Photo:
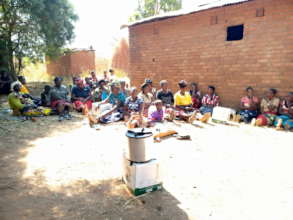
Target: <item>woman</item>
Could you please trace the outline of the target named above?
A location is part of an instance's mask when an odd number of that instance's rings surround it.
[[[215,93],[215,87],[210,85],[211,86],[208,86],[207,94],[203,96],[202,101],[202,105],[200,109],[201,114],[205,114],[208,113],[212,114],[213,110],[213,108],[219,105],[219,95],[218,97]]]
[[[201,92],[199,91],[197,83],[193,82],[192,84],[191,82],[191,87],[190,94],[192,99],[193,107],[193,108],[197,109],[200,108],[201,104]]]
[[[144,83],[141,87],[141,91],[138,96],[138,97],[142,99],[144,103],[143,115],[146,117],[148,116],[148,110],[150,106],[154,100],[154,97],[151,92],[151,88],[149,84],[148,83]]]
[[[89,119],[90,125],[95,124],[99,122],[104,123],[109,123],[121,120],[123,117],[123,112],[124,108],[125,98],[124,94],[120,92],[120,90],[119,85],[115,84],[111,84],[111,92],[109,96],[103,101],[97,104],[95,111],[98,109],[100,110],[100,115],[97,117],[92,116],[94,115],[89,115]]]
[[[240,107],[241,111],[239,112],[240,118],[240,120],[245,122],[246,123],[250,123],[253,118],[257,117],[259,105],[259,99],[252,93],[254,92],[252,87],[247,87],[246,90],[247,95],[246,96],[241,98]]]
[[[187,84],[185,80],[181,80],[178,84],[179,88],[179,90],[174,96],[174,106],[176,110],[176,115],[179,119],[183,120],[188,121],[189,119],[193,114],[194,110],[192,106],[192,100],[190,94],[187,90]]]
[[[85,115],[85,111],[86,112],[92,108],[92,102],[93,104],[92,98],[91,91],[90,87],[86,86],[85,85],[82,79],[81,79],[76,82],[76,86],[74,87],[73,88],[71,93],[72,95],[73,107],[79,112],[83,112]]]
[[[289,92],[288,96],[282,101],[279,111],[280,116],[277,116],[275,120],[274,124],[278,130],[282,128],[282,127],[286,129],[287,130],[289,130],[293,128],[293,92]]]
[[[126,99],[125,104],[125,111],[124,118],[127,123],[127,127],[130,128],[132,128],[144,126],[145,119],[143,116],[144,104],[143,99],[137,96],[138,92],[136,87],[132,87],[130,91],[130,96]]]
[[[266,97],[263,98],[260,105],[261,109],[260,108],[261,113],[262,114],[258,116],[256,120],[252,120],[252,125],[261,126],[269,126],[273,125],[274,122],[279,109],[280,101],[280,100],[277,96],[276,98],[277,92],[277,90],[273,88],[272,88],[267,91]]]

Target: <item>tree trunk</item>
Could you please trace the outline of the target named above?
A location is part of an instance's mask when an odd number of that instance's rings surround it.
[[[11,36],[7,43],[7,47],[8,51],[7,50],[8,56],[8,61],[9,73],[12,79],[16,81],[17,80],[17,76],[15,70],[14,64],[13,53],[13,44],[11,40]]]

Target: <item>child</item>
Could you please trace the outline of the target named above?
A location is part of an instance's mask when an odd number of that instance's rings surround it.
[[[49,85],[45,85],[44,87],[44,91],[41,94],[41,105],[45,107],[50,107],[51,105],[51,94],[50,96],[51,87]]]
[[[155,110],[154,111],[150,111],[149,114],[149,120],[152,122],[162,122],[164,119],[164,115],[163,104],[161,100],[157,100],[154,102],[155,108]]]

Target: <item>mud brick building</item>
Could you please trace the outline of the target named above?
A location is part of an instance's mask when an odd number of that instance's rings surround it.
[[[47,72],[52,75],[65,76],[78,75],[84,72],[88,71],[95,70],[95,51],[93,50],[76,50],[69,53],[54,60],[47,60]]]
[[[202,91],[206,91],[207,85],[215,85],[221,98],[221,103],[225,106],[235,107],[239,105],[239,99],[243,95],[245,86],[254,86],[257,95],[262,96],[267,88],[273,87],[278,89],[281,96],[293,89],[293,0],[222,0],[209,4],[203,5],[189,11],[179,11],[146,19],[129,25],[129,56],[130,77],[134,85],[139,86],[146,77],[153,78],[157,87],[160,80],[167,79],[173,91],[177,91],[177,82],[182,79],[192,82],[198,82]]]

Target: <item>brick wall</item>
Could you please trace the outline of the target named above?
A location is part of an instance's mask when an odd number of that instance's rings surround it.
[[[84,72],[88,71],[95,70],[95,51],[91,50],[84,50],[80,51],[76,51],[61,57],[57,59],[48,61],[47,64],[47,72],[52,75],[78,75]]]
[[[129,28],[130,60],[130,77],[134,85],[139,86],[146,77],[152,78],[157,86],[160,80],[167,79],[173,91],[177,91],[177,82],[182,79],[192,82],[198,82],[201,89],[204,93],[208,84],[215,85],[223,106],[238,107],[240,98],[244,93],[244,88],[250,85],[254,87],[257,95],[262,96],[267,88],[274,87],[280,91],[280,95],[284,95],[289,91],[293,90],[293,0],[255,0],[244,3],[208,10],[155,22],[137,25]],[[244,24],[244,39],[239,41],[226,41],[226,26]],[[260,8],[264,8],[264,17],[257,17],[255,11]]]

